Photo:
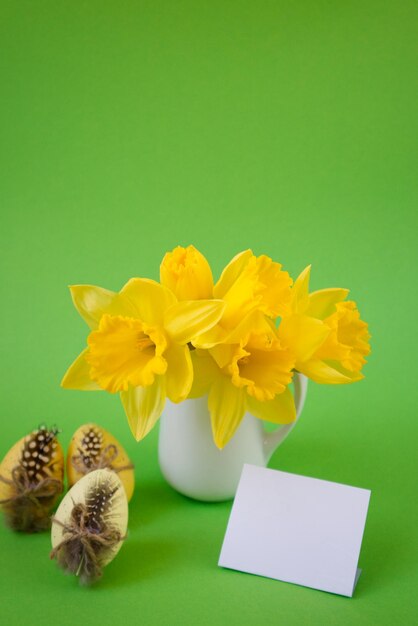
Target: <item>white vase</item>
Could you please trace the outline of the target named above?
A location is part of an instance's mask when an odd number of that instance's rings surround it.
[[[210,418],[207,406],[207,397],[186,400],[178,405],[168,401],[160,421],[159,446],[159,461],[161,470],[167,482],[175,489],[186,496],[203,501],[221,501],[233,498],[237,488],[243,465],[248,463],[260,466],[266,466],[271,456],[295,425],[302,411],[307,391],[307,378],[299,373],[295,373],[293,380],[296,411],[296,421],[288,425],[280,426],[273,432],[267,434],[261,421],[247,412],[231,441],[220,451],[213,442]]]

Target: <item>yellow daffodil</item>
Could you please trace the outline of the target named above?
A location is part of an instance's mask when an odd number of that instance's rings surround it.
[[[293,397],[288,387],[293,375],[294,360],[289,350],[283,347],[278,337],[276,329],[259,311],[243,320],[229,337],[227,343],[219,344],[208,350],[198,349],[192,352],[195,375],[190,397],[198,397],[208,392],[208,403],[214,440],[218,448],[223,448],[235,433],[246,411],[261,419],[280,424],[291,423],[296,417]]]
[[[354,382],[364,378],[360,371],[365,362],[365,357],[370,353],[368,326],[361,319],[355,303],[351,301],[345,301],[349,290],[336,288],[324,289],[309,293],[310,265],[299,276],[292,290],[292,299],[279,325],[279,336],[283,342],[295,355],[296,369],[318,383],[339,384]]]
[[[169,288],[176,296],[180,300],[190,300],[209,299],[213,297],[213,281],[212,272],[208,262],[204,256],[193,246],[189,245],[187,248],[178,246],[164,256],[163,260],[160,267],[160,278],[161,284]]]
[[[61,384],[64,388],[87,390],[105,390],[112,393],[119,392],[133,435],[138,440],[142,439],[152,428],[160,416],[167,397],[174,402],[180,402],[188,396],[193,381],[193,370],[188,343],[218,322],[225,306],[221,300],[178,301],[175,295],[167,288],[154,281],[140,278],[133,278],[118,293],[88,285],[71,286],[72,297],[76,308],[91,329],[87,341],[88,345],[66,372]]]
[[[255,311],[260,311],[272,318],[282,314],[290,301],[292,280],[287,272],[283,271],[280,264],[263,255],[257,257],[249,250],[241,252],[226,266],[218,282],[213,286],[212,275],[205,257],[192,246],[186,248],[178,247],[166,254],[160,268],[161,283],[170,288],[180,300],[186,298],[211,297],[223,300],[225,304],[224,314],[217,325],[196,339],[195,346],[208,348],[227,339],[230,332],[249,314]]]
[[[281,269],[281,264],[274,262],[266,254],[256,257],[251,250],[246,250],[234,257],[224,270],[219,280],[214,287],[214,297],[226,301],[226,307],[222,320],[226,327],[235,327],[250,311],[259,310],[268,316],[274,318],[281,314],[290,300],[292,280],[287,272]]]

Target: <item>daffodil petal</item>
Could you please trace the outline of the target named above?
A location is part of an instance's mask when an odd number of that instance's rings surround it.
[[[275,328],[274,323],[262,313],[258,309],[246,315],[238,324],[235,328],[227,330],[221,326],[222,320],[208,331],[193,339],[193,346],[200,348],[208,349],[221,344],[231,344],[245,342],[249,335],[253,332],[261,332],[264,328],[267,332]]]
[[[303,270],[296,280],[293,286],[292,291],[293,309],[295,313],[304,313],[308,306],[309,302],[308,298],[310,277],[311,265],[309,265]]]
[[[221,317],[225,306],[223,300],[200,300],[196,301],[182,301],[175,304],[168,309],[164,317],[164,325],[167,332],[176,343],[184,344],[190,342],[196,337],[207,331],[217,323]]]
[[[291,392],[288,386],[283,393],[276,395],[274,399],[262,402],[248,395],[247,402],[248,411],[256,417],[260,419],[278,424],[288,424],[292,422],[296,419],[296,412],[293,394]]]
[[[209,353],[216,363],[219,368],[223,368],[232,362],[233,357],[237,350],[237,346],[232,344],[227,344],[223,343],[213,347],[209,349]]]
[[[248,262],[253,256],[252,250],[248,249],[236,255],[224,269],[219,279],[214,288],[214,298],[222,298],[233,285],[240,275]]]
[[[240,423],[245,412],[245,391],[234,386],[229,378],[225,376],[220,376],[213,383],[209,392],[208,401],[208,406],[211,417],[212,430],[215,443],[220,450],[225,446],[234,434]]]
[[[361,378],[352,378],[347,375],[345,375],[333,367],[320,360],[311,360],[298,366],[298,369],[309,378],[315,382],[322,384],[346,384],[360,380],[363,376],[360,374],[356,374]]]
[[[72,299],[77,310],[92,330],[96,330],[103,315],[103,314],[135,316],[136,310],[131,303],[120,294],[100,287],[89,285],[74,285],[70,287]]]
[[[150,279],[140,278],[132,278],[123,287],[120,294],[123,298],[128,300],[133,305],[137,317],[144,322],[151,325],[161,325],[166,311],[170,307],[174,304],[177,300],[173,293],[167,288],[157,282]]]
[[[207,349],[225,341],[228,335],[228,331],[227,331],[218,324],[217,324],[209,330],[201,334],[193,339],[193,345],[197,348]]]
[[[72,285],[70,288],[72,298],[76,309],[91,329],[96,329],[103,314],[107,312],[113,301],[118,294],[115,292],[92,285]]]
[[[254,333],[267,332],[265,333],[271,332],[272,327],[275,328],[270,319],[265,316],[261,311],[255,310],[245,316],[235,328],[230,331],[224,341],[224,343],[239,343],[241,342],[246,343],[250,335]]]
[[[164,356],[168,365],[166,375],[166,389],[167,395],[172,402],[178,403],[187,398],[191,388],[193,380],[193,368],[190,353],[188,346],[181,346],[173,344],[165,351]]]
[[[335,304],[342,301],[347,297],[349,290],[341,288],[329,288],[327,289],[319,290],[311,293],[309,296],[309,304],[307,312],[308,312],[309,316],[322,320],[335,312]]]
[[[89,373],[90,367],[85,358],[88,348],[86,348],[75,360],[68,369],[61,382],[61,386],[66,389],[87,390],[92,391],[97,390],[101,390],[101,388],[95,381],[91,380]]]
[[[121,400],[126,414],[131,431],[136,441],[139,441],[147,435],[160,417],[164,407],[166,397],[164,376],[157,376],[153,384],[146,387],[131,387],[126,391],[120,393]]]
[[[285,346],[289,348],[295,357],[298,364],[309,359],[329,335],[330,331],[329,327],[321,321],[314,318],[303,315],[296,314],[282,319],[279,326],[279,336]]]
[[[330,360],[324,360],[326,364],[344,376],[350,379],[350,382],[356,382],[362,380],[365,376],[359,371],[352,371],[346,368],[343,364],[338,361]]]
[[[196,398],[207,394],[216,377],[220,375],[219,369],[210,354],[205,350],[195,349],[191,354],[193,369],[193,382],[188,398]]]

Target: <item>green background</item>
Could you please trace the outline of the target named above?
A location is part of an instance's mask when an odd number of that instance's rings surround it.
[[[7,624],[264,624],[412,624],[418,620],[414,568],[416,517],[416,324],[416,161],[413,147],[416,140],[416,4],[411,1],[166,1],[102,1],[0,0],[1,127],[1,362],[1,454],[41,421],[59,424],[65,446],[78,425],[93,420],[110,429],[126,446],[136,465],[137,491],[130,507],[130,537],[95,589],[81,588],[48,560],[49,536],[17,536],[1,526],[1,614]],[[339,387],[311,385],[302,421],[271,462],[271,467],[372,489],[372,497],[360,561],[363,571],[353,600],[216,567],[231,504],[200,504],[180,496],[166,485],[157,466],[157,429],[140,444],[133,442],[117,396],[61,390],[61,375],[84,345],[87,330],[72,306],[67,284],[90,283],[118,290],[130,276],[158,277],[158,265],[166,250],[193,242],[209,259],[216,275],[235,253],[248,247],[273,257],[295,276],[312,262],[312,287],[348,286],[371,330],[373,350],[361,384]]]

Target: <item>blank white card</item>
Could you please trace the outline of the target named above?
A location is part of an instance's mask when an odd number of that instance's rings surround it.
[[[357,567],[371,491],[340,484],[245,464],[241,477],[231,513],[219,560],[220,566],[352,597],[360,571]]]

